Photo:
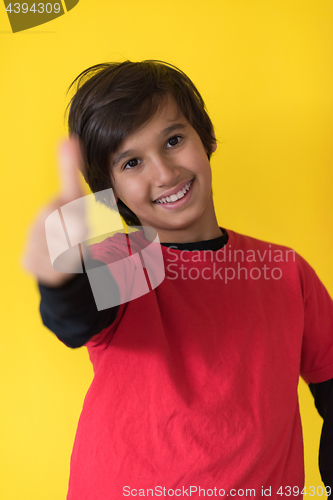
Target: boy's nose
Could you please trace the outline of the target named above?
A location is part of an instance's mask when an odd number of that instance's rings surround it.
[[[155,181],[159,186],[167,185],[171,182],[179,177],[180,171],[180,167],[171,160],[160,157],[155,157],[151,163],[151,167],[150,171],[151,179]]]

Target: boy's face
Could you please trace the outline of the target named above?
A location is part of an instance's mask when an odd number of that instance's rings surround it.
[[[116,198],[120,198],[138,217],[142,225],[152,227],[157,230],[161,242],[199,241],[201,239],[211,239],[221,235],[215,216],[211,190],[211,170],[206,151],[198,134],[179,111],[173,97],[168,97],[165,102],[150,121],[125,139],[111,159],[114,191]]]

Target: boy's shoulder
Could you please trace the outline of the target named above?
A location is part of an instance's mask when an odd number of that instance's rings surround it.
[[[275,261],[295,263],[302,266],[305,265],[311,267],[301,255],[292,248],[286,245],[271,242],[240,233],[227,229],[225,229],[228,235],[228,249],[236,251],[239,250],[250,253],[255,252],[258,258],[262,258],[263,262],[266,258],[270,259],[275,258]]]
[[[278,243],[274,243],[234,231],[229,229],[225,229],[229,237],[228,240],[228,244],[235,246],[240,246],[246,248],[264,248],[276,250],[286,250],[291,251],[297,253],[292,248]]]
[[[274,264],[279,267],[283,268],[284,272],[288,272],[289,276],[293,274],[300,280],[303,286],[307,283],[307,288],[311,288],[316,282],[321,283],[315,271],[309,263],[297,252],[291,247],[284,245],[270,242],[239,233],[226,229],[229,236],[228,244],[230,247],[231,255],[237,255],[237,251],[241,250],[244,254],[245,258],[250,261],[252,255],[252,261],[257,262]]]

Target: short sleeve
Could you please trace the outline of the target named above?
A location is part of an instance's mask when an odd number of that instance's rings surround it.
[[[302,287],[304,303],[304,329],[302,345],[301,362],[301,375],[306,383],[319,383],[333,378],[333,301],[326,289],[312,268],[305,260],[298,256],[300,278]]]

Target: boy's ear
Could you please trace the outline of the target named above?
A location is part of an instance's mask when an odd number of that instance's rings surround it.
[[[212,145],[212,148],[211,153],[208,153],[207,149],[206,152],[207,154],[209,161],[212,153],[213,154],[216,151],[217,147],[217,143],[215,140]]]
[[[216,139],[213,143],[212,153],[216,151],[217,147],[217,144]]]

